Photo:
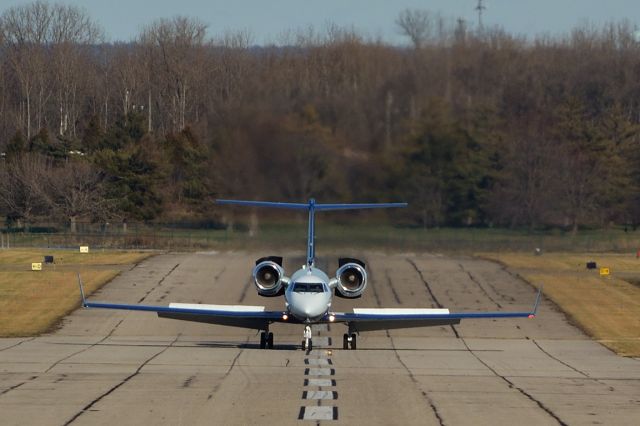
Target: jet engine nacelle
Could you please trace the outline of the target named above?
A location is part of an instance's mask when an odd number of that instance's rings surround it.
[[[336,273],[336,278],[337,282],[336,287],[336,295],[347,298],[359,298],[363,293],[367,284],[367,274],[365,268],[365,264],[358,259],[344,258],[339,259],[339,267]]]
[[[280,257],[272,256],[258,259],[252,273],[253,279],[258,291],[259,295],[269,297],[281,295],[284,289],[283,286],[284,271],[282,267],[282,258]]]

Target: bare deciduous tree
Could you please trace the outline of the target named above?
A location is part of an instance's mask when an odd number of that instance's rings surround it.
[[[100,183],[100,174],[84,159],[70,159],[61,166],[51,169],[49,179],[45,182],[41,182],[36,186],[32,187],[32,191],[40,196],[47,204],[53,213],[63,217],[69,221],[71,233],[77,233],[77,219],[82,218],[100,217],[106,207],[106,203]]]
[[[195,85],[195,71],[202,67],[207,25],[197,19],[178,16],[171,19],[161,19],[144,28],[139,41],[153,51],[153,60],[161,80],[160,84],[161,90],[168,96],[169,112],[171,127],[165,130],[178,131],[185,127],[187,118],[187,99]]]
[[[41,216],[48,211],[46,201],[40,190],[49,180],[51,168],[50,162],[43,157],[35,155],[26,155],[7,159],[0,164],[0,205],[7,218],[14,222],[18,228],[28,227],[36,216]]]

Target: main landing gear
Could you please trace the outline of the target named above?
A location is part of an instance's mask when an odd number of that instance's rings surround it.
[[[260,348],[263,349],[267,348],[269,349],[273,349],[273,344],[274,340],[273,333],[271,332],[261,332],[260,339]]]
[[[311,351],[312,349],[312,332],[311,328],[309,325],[305,326],[304,334],[304,338],[302,341],[302,350]]]
[[[357,342],[356,335],[357,334],[353,333],[350,335],[345,333],[343,336],[343,349],[348,350],[350,345],[350,349],[355,350],[357,347]]]

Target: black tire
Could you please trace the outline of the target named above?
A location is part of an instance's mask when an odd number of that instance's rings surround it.
[[[351,341],[351,348],[352,350],[356,350],[357,348],[357,342],[356,335],[354,332],[351,336],[352,340]]]
[[[272,332],[270,332],[268,333],[267,342],[267,346],[269,349],[273,349],[274,343],[274,336]]]
[[[301,344],[301,348],[304,352],[305,348],[306,350],[305,345],[305,339],[303,339]]]
[[[349,348],[348,334],[345,333],[343,336],[343,348],[344,350],[348,350]]]
[[[267,342],[266,334],[265,332],[261,332],[260,337],[260,348],[265,350]]]
[[[311,351],[313,346],[312,341],[312,339],[309,339],[309,342],[308,351]]]

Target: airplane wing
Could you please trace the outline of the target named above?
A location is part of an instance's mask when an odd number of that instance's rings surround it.
[[[532,310],[528,312],[451,312],[447,309],[396,309],[392,308],[362,309],[353,309],[353,313],[334,313],[335,322],[342,322],[348,325],[350,333],[355,332],[433,326],[450,325],[458,324],[463,319],[498,318],[534,318],[540,301],[542,289],[541,287],[536,297],[535,303]]]
[[[265,311],[265,306],[225,305],[214,305],[173,303],[166,306],[137,305],[96,302],[88,302],[85,298],[84,290],[80,276],[78,274],[78,282],[82,299],[82,306],[86,308],[95,308],[139,311],[156,312],[159,317],[221,325],[261,330],[266,329],[269,324],[275,322],[285,322],[282,311]]]

